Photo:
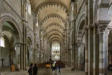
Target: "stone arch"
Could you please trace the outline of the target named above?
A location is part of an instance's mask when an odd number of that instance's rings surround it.
[[[64,34],[58,31],[51,31],[53,32],[49,32],[47,35],[47,37],[52,34],[58,33],[59,35],[64,36]]]
[[[60,18],[56,17],[51,17],[47,19],[42,23],[42,27],[44,27],[49,25],[53,23],[57,23],[63,27],[65,26],[65,22],[63,22]]]
[[[12,15],[7,14],[7,15],[0,16],[0,27],[2,31],[2,27],[4,22],[8,22],[12,23],[17,30],[19,34],[20,42],[22,42],[22,33],[18,23],[15,21]],[[0,30],[0,32],[1,32],[1,31]]]
[[[52,42],[57,41],[60,43],[61,39],[60,41],[58,38],[55,38],[51,39]]]
[[[80,42],[81,42],[83,32],[82,34],[82,30],[84,29],[85,25],[86,14],[85,11],[79,15],[78,19],[76,25],[77,23],[76,29],[77,41]]]
[[[66,28],[57,23],[52,23],[50,24],[49,25],[45,27],[45,31],[50,27],[55,26],[59,27],[64,30]]]
[[[48,39],[54,35],[56,35],[62,38],[64,37],[60,34],[58,33],[52,33],[52,34],[48,36]]]
[[[4,56],[5,54],[8,56],[3,57],[5,65],[8,66],[9,66],[13,63],[16,64],[20,64],[20,62],[18,61],[20,61],[19,57],[20,53],[20,46],[19,49],[16,49],[16,45],[19,44],[23,43],[22,42],[22,35],[18,22],[14,20],[14,17],[10,14],[5,14],[1,16],[0,17],[0,31],[1,29],[0,33],[0,37],[2,37],[2,35],[5,39],[6,41],[7,39],[6,44],[7,44],[6,47],[3,48],[5,53]]]
[[[59,1],[54,2],[52,1],[46,1],[42,3],[37,6],[36,11],[38,13],[40,9],[44,8],[49,5],[55,5],[59,6],[59,7],[67,12],[68,12],[68,9],[66,5]]]
[[[84,14],[80,17],[77,28],[78,30],[76,31],[79,31],[82,25],[83,28],[85,24],[83,26],[82,22],[83,24],[86,18],[86,15]]]
[[[54,31],[59,31],[61,33],[65,32],[61,29],[57,28],[52,28],[48,30],[47,29],[46,33]]]
[[[58,33],[59,33],[64,36],[64,34],[60,31],[56,29],[53,29],[53,30],[45,33],[44,36],[44,37],[48,37],[48,32],[50,34],[55,32]]]
[[[55,38],[59,39],[61,41],[62,40],[63,42],[63,38],[62,38],[58,35],[54,35],[50,37],[49,40],[51,40]]]
[[[55,17],[56,18],[58,18],[62,20],[62,22],[66,24],[66,20],[61,16],[55,13],[50,14],[46,15],[42,21],[40,22],[45,22],[47,19]]]
[[[42,20],[47,16],[51,14],[56,14],[64,18],[64,19],[67,19],[67,14],[66,11],[65,11],[61,8],[59,6],[56,6],[56,5],[52,6],[52,5],[49,5],[41,9],[38,14],[39,22]],[[43,12],[46,12],[46,14],[44,14]],[[53,11],[50,11],[52,9]],[[60,9],[58,9],[59,7]],[[58,13],[57,11],[59,11]],[[63,15],[61,15],[63,13]],[[56,11],[56,10],[58,10]],[[49,11],[50,11],[50,12]]]
[[[81,11],[78,17],[77,21],[76,25],[77,23],[76,30],[77,37],[76,40],[77,38],[78,51],[78,55],[81,55],[78,57],[82,60],[79,60],[79,65],[77,66],[81,68],[78,69],[83,70],[85,70],[85,45],[84,40],[86,40],[86,37],[85,39],[83,33],[84,33],[83,29],[84,30],[86,25],[85,24],[86,15],[85,11],[82,11],[82,14]]]

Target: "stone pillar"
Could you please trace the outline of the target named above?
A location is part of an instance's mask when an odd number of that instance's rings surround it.
[[[98,28],[99,27],[95,26],[93,32],[94,30],[94,36],[93,34],[94,42],[93,40],[94,45],[92,46],[94,46],[93,53],[93,75],[98,75],[99,69],[98,70],[99,66],[98,68],[99,64],[99,57],[98,59],[99,55],[99,41]]]
[[[108,47],[108,34],[105,29],[106,28],[105,25],[101,25],[103,26],[99,26],[99,75],[107,75],[107,71],[108,57],[108,49],[107,51]]]
[[[77,55],[76,59],[77,63],[76,66],[77,64],[77,70],[80,70],[81,66],[80,67],[81,63],[80,65],[81,59],[80,55],[81,57],[81,39],[80,41],[81,37],[78,37],[77,46],[77,52],[76,57]]]
[[[88,74],[88,29],[86,29],[85,33],[86,37],[85,50],[85,71],[86,75]]]
[[[26,52],[27,47],[25,42],[25,44],[24,47],[25,45],[24,52],[24,70],[26,70],[26,64],[27,66],[26,61],[27,60],[26,57],[27,52],[26,54],[27,50]]]
[[[81,68],[81,63],[80,65],[81,61],[81,46],[79,46],[78,49],[78,70],[82,69]]]
[[[22,28],[22,33],[23,31],[22,40],[22,44],[20,52],[22,54],[20,56],[21,64],[20,68],[23,70],[25,70],[26,66],[26,31],[27,33],[26,28],[26,21],[25,19],[26,15],[25,17],[26,11],[25,12],[26,8],[26,1],[21,0],[21,12],[22,22],[21,20]]]
[[[88,75],[93,75],[93,27],[90,27],[88,30]]]
[[[79,44],[77,40],[75,48],[75,69],[77,72],[78,68],[78,50]]]
[[[94,15],[93,17],[93,1],[95,0],[87,0],[86,5],[87,3],[87,11],[86,9],[87,13],[87,18],[88,16],[87,21],[87,25],[89,26],[88,33],[88,75],[93,75],[93,48],[94,44],[93,41],[94,37],[93,39],[94,30],[93,23],[94,25],[93,21],[94,23],[93,19]]]
[[[24,67],[23,63],[24,65],[23,53],[24,53],[23,50],[23,44],[21,44],[20,53],[20,69],[23,70],[23,65]]]

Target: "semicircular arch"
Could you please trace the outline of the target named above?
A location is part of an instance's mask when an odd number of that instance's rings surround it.
[[[61,29],[57,28],[52,28],[48,30],[47,29],[46,33],[54,31],[58,31],[62,33],[63,33],[65,32]]]
[[[59,23],[57,24],[62,25],[62,27],[65,27],[65,23],[60,19],[56,17],[53,17],[49,18],[40,25],[43,27],[47,26],[53,23]]]
[[[11,14],[6,14],[1,16],[0,17],[0,26],[1,30],[2,30],[4,22],[9,22],[13,24],[16,29],[17,29],[20,41],[21,43],[22,39],[22,33],[18,23],[15,21]]]
[[[46,21],[47,19],[52,18],[57,18],[61,20],[62,20],[63,23],[66,23],[66,19],[65,19],[60,15],[56,13],[52,13],[47,15],[44,17],[45,18],[41,20],[42,23]]]
[[[63,37],[58,34],[56,34],[49,36],[48,39],[54,38],[55,37],[59,37],[57,38],[63,39]]]
[[[64,30],[66,28],[61,25],[57,23],[52,23],[43,28],[44,30],[45,28],[45,31],[49,28],[53,26],[59,27],[60,28]]]

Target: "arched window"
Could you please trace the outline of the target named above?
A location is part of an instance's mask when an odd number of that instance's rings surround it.
[[[52,45],[52,60],[60,60],[60,43],[56,42],[53,42]]]
[[[2,37],[0,37],[0,47],[5,47],[5,39]]]

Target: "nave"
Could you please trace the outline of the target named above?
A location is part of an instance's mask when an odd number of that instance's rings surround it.
[[[55,63],[60,64],[61,68],[61,75],[94,75],[112,75],[112,0],[0,0],[0,74],[7,75],[7,74],[12,75],[28,75],[28,69],[30,68],[30,64],[32,64],[32,63],[37,65],[39,69],[39,75],[52,75],[52,72],[50,68],[51,64]],[[47,70],[46,67],[50,67]],[[34,67],[33,65],[31,68]]]

